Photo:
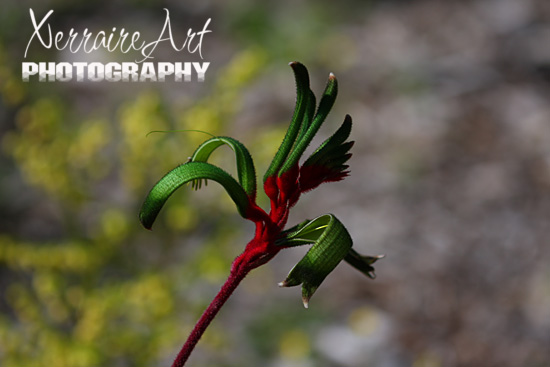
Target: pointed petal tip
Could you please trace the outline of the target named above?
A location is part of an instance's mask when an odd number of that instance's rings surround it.
[[[304,298],[306,297],[302,298],[303,303],[304,307],[304,308],[308,309],[309,307],[309,298]]]
[[[329,74],[329,79],[335,79],[336,78],[334,74],[331,72]]]
[[[283,282],[279,282],[278,285],[280,287],[287,287],[287,282],[285,281],[281,281]]]

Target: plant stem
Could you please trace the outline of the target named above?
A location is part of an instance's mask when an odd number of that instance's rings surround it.
[[[183,367],[190,355],[196,345],[206,329],[211,322],[239,284],[243,280],[250,270],[246,267],[240,268],[233,267],[236,271],[232,271],[230,275],[212,302],[204,312],[192,331],[172,365],[172,367]]]

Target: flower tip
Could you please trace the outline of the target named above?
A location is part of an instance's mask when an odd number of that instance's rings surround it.
[[[280,287],[287,287],[287,284],[286,279],[285,281],[279,282],[278,285]]]
[[[301,63],[297,61],[293,61],[289,63],[289,66],[293,68],[294,69],[295,69],[300,66],[301,66]]]
[[[334,74],[331,72],[329,74],[329,79],[335,79],[336,78]]]
[[[150,231],[152,231],[152,225],[149,225],[142,222],[142,226],[146,229]]]
[[[309,298],[303,297],[302,299],[304,307],[304,308],[308,309],[309,307]]]
[[[139,218],[139,220],[142,226],[146,229],[152,231],[152,224],[154,224],[146,220],[145,215],[142,213],[140,213]]]

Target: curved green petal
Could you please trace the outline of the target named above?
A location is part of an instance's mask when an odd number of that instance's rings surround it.
[[[302,137],[297,141],[295,146],[285,162],[279,171],[279,175],[287,171],[296,164],[297,164],[300,158],[318,131],[331,109],[336,99],[338,89],[336,77],[331,73],[330,75],[318,108],[313,120],[304,133],[299,135]]]
[[[345,227],[333,214],[326,214],[308,222],[300,224],[293,230],[286,232],[285,241],[281,241],[280,245],[285,246],[295,246],[300,244],[315,243],[302,260],[295,265],[286,278],[280,285],[286,287],[296,286],[302,283],[302,297],[304,305],[307,309],[309,300],[319,286],[326,277],[348,254],[352,246],[352,239]]]
[[[309,75],[306,67],[302,64],[298,62],[293,62],[289,64],[292,68],[295,76],[297,92],[297,96],[295,110],[291,122],[283,140],[277,152],[264,176],[264,182],[270,177],[282,172],[278,171],[285,161],[293,146],[299,133],[306,111],[311,103],[310,99],[313,94],[310,90],[309,85]],[[313,100],[313,109],[315,103]]]
[[[208,163],[200,162],[190,162],[179,166],[170,171],[153,186],[142,205],[139,217],[142,224],[145,228],[150,229],[167,199],[182,185],[194,180],[205,179],[209,179],[218,182],[223,186],[235,203],[240,214],[245,218],[250,204],[249,199],[245,191],[239,183],[229,174],[220,168]]]
[[[209,139],[200,145],[196,150],[191,158],[191,162],[207,162],[207,161],[214,150],[223,145],[227,145],[235,152],[238,177],[239,182],[249,197],[255,200],[256,194],[256,175],[253,160],[247,148],[240,142],[234,138],[220,136]],[[197,180],[193,182],[193,188],[199,188],[200,186],[201,180]]]
[[[344,225],[333,214],[326,214],[312,220],[307,220],[283,232],[281,238],[274,243],[279,246],[287,247],[314,244],[301,261],[293,267],[284,281],[278,284],[284,287],[296,286],[302,284],[302,297],[304,305],[307,309],[311,297],[329,273],[343,260],[371,278],[375,278],[373,263],[385,256],[363,256],[352,249],[352,239]]]
[[[310,89],[308,92],[308,98],[306,102],[306,109],[298,137],[297,137],[296,141],[302,140],[304,136],[312,122],[315,114],[316,102],[316,98],[314,93]]]

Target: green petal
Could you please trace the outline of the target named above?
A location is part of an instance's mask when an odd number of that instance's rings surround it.
[[[317,111],[311,124],[305,132],[300,140],[296,142],[295,146],[279,172],[279,175],[287,171],[297,163],[307,147],[310,143],[329,113],[336,99],[338,87],[336,78],[331,72]]]
[[[196,150],[191,158],[191,162],[207,162],[207,161],[214,150],[223,145],[228,145],[235,152],[238,177],[239,182],[247,194],[251,199],[255,199],[256,195],[256,175],[253,160],[247,148],[242,143],[235,139],[228,137],[214,137],[201,144]],[[193,182],[193,188],[200,188],[201,180],[197,180]]]
[[[301,261],[293,267],[285,280],[279,284],[286,287],[294,286],[302,284],[302,297],[304,305],[307,309],[309,300],[319,286],[326,277],[346,256],[349,252],[352,246],[352,240],[348,232],[341,222],[331,214],[327,214],[310,221],[305,224],[299,225],[296,231],[292,232],[286,233],[286,237],[291,245],[296,245],[297,241],[315,243]],[[282,241],[281,245],[287,245]]]
[[[384,255],[374,256],[363,256],[358,253],[352,249],[351,249],[347,256],[346,254],[345,261],[347,262],[355,268],[360,271],[371,279],[375,279],[376,275],[372,266],[376,261],[384,257]]]
[[[313,121],[315,112],[316,104],[316,98],[313,92],[310,89],[308,92],[308,98],[306,102],[306,110],[300,131],[296,141],[301,141],[303,138],[309,127]]]
[[[297,96],[295,110],[290,124],[282,143],[277,152],[264,176],[264,182],[270,177],[280,172],[279,170],[285,161],[295,142],[304,118],[311,92],[309,88],[309,75],[306,67],[298,62],[292,62],[290,65],[294,72],[296,82]]]
[[[320,162],[326,162],[342,156],[347,153],[353,144],[350,142],[344,144],[345,140],[349,137],[352,125],[351,117],[347,114],[344,121],[339,129],[330,137],[324,141],[304,163],[305,166],[318,164]]]
[[[223,186],[235,203],[240,214],[246,218],[247,211],[250,205],[249,199],[243,187],[229,174],[220,168],[210,164],[201,162],[189,162],[175,168],[169,172],[154,185],[142,205],[139,216],[142,224],[145,228],[150,229],[167,199],[182,185],[194,180],[205,179],[210,179],[219,183]]]

